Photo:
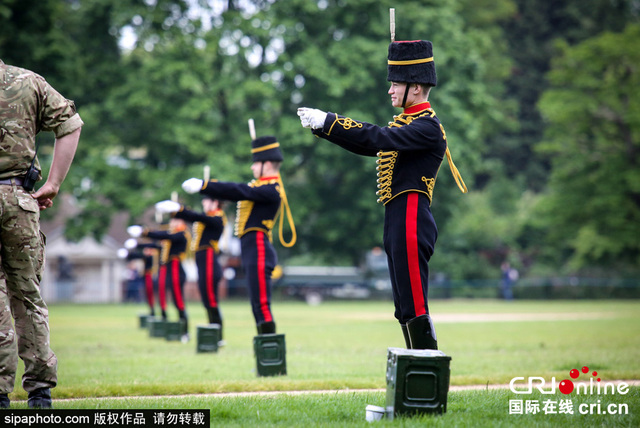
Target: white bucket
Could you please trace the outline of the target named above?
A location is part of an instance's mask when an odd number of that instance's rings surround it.
[[[382,418],[385,414],[385,409],[386,408],[372,405],[367,405],[366,410],[366,421],[369,422],[377,421],[382,419]]]

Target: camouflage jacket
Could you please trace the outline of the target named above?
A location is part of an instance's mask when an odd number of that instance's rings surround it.
[[[44,78],[35,73],[25,69],[7,65],[0,60],[0,179],[18,177],[25,174],[35,155],[35,137],[41,131],[52,131],[57,138],[65,136],[82,127],[83,122],[77,113],[73,101],[68,100],[47,83]],[[35,166],[40,170],[39,164],[36,158]]]

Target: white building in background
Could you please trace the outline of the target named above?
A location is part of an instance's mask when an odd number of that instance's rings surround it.
[[[47,303],[62,302],[91,303],[100,303],[121,302],[123,297],[123,280],[125,276],[125,262],[117,257],[117,250],[122,246],[115,239],[107,235],[99,243],[93,237],[86,237],[78,242],[68,242],[63,235],[64,228],[60,227],[47,234],[46,256],[45,269],[41,284],[42,295]]]
[[[126,231],[129,219],[128,213],[122,212],[114,215],[106,233],[99,242],[91,236],[86,236],[78,242],[70,242],[64,236],[66,220],[77,214],[76,202],[72,195],[62,194],[55,201],[60,206],[53,219],[41,221],[41,230],[46,236],[45,267],[41,284],[41,292],[46,303],[66,302],[77,303],[119,303],[126,300],[126,283],[128,276],[128,261],[119,258],[117,254],[129,237]],[[197,284],[197,270],[194,259],[191,258],[182,262],[188,279],[185,285],[185,299],[190,300],[200,300]],[[153,209],[146,214],[148,224],[153,224]],[[142,262],[138,261],[136,269],[142,271]],[[140,290],[139,296],[142,300],[142,290]]]
[[[117,251],[128,237],[126,230],[128,215],[124,213],[115,214],[106,232],[100,243],[92,237],[85,237],[78,242],[70,242],[63,236],[67,219],[74,217],[79,211],[74,197],[69,194],[60,194],[56,200],[57,210],[53,218],[41,221],[41,230],[46,235],[45,260],[45,267],[41,283],[41,292],[46,303],[64,302],[81,303],[114,303],[123,301],[123,292],[126,269],[126,261],[118,258]]]

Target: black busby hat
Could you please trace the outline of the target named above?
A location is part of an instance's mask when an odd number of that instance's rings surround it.
[[[265,137],[260,137],[252,141],[252,158],[254,162],[261,162],[268,161],[283,162],[283,156],[279,147],[280,145],[274,136],[263,136]]]
[[[431,41],[418,40],[414,41],[403,41],[393,42],[389,45],[388,54],[388,81],[425,84],[425,85],[436,86],[436,75],[435,64],[433,58],[432,45]]]

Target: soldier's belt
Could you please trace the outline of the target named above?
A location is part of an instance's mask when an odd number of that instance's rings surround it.
[[[13,177],[15,178],[1,179],[0,180],[0,185],[11,185],[15,183],[15,185],[19,186],[23,186],[23,179],[20,177]]]

